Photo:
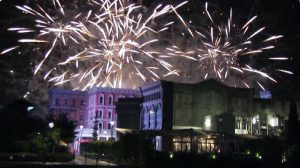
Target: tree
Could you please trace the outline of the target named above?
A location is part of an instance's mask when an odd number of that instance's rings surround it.
[[[299,123],[297,109],[297,105],[295,101],[293,99],[290,104],[290,111],[288,116],[287,127],[286,129],[287,133],[287,139],[288,143],[293,144],[295,144],[299,142]]]
[[[299,167],[300,162],[299,158],[300,154],[300,144],[299,139],[300,141],[299,130],[299,123],[297,111],[297,105],[295,101],[293,100],[292,99],[290,106],[290,110],[287,123],[286,130],[286,135],[287,145],[284,154],[284,156],[286,159],[288,167],[293,168],[295,167]]]
[[[65,142],[67,143],[71,143],[73,142],[75,137],[75,133],[74,131],[76,127],[76,125],[74,121],[69,120],[66,114],[60,114],[53,120],[55,129],[59,129],[59,136],[60,140]]]
[[[96,140],[97,140],[98,135],[97,130],[98,132],[98,122],[96,118],[95,118],[94,122],[93,131],[92,136],[93,134],[93,139]]]
[[[13,151],[18,150],[18,143],[23,142],[30,141],[32,135],[36,135],[38,133],[44,133],[47,128],[46,121],[41,118],[37,116],[33,116],[31,113],[32,109],[34,109],[35,105],[23,99],[19,99],[14,101],[7,106],[1,111],[0,116],[0,131],[4,138],[0,138],[0,151]]]

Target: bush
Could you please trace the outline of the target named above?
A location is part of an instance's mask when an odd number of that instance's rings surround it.
[[[126,134],[121,137],[119,141],[115,142],[108,141],[106,142],[100,142],[98,141],[83,143],[80,145],[81,149],[81,154],[88,155],[93,157],[97,157],[103,159],[109,159],[123,164],[140,165],[144,165],[151,161],[152,156],[154,152],[153,151],[152,142],[144,137],[136,134]]]

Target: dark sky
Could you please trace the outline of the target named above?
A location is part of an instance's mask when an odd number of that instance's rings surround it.
[[[262,59],[259,63],[267,67],[271,66],[290,70],[294,72],[294,75],[288,75],[277,73],[271,74],[278,80],[279,84],[271,85],[270,88],[292,91],[300,89],[300,69],[298,65],[300,64],[300,4],[299,0],[214,0],[208,2],[220,11],[223,11],[228,14],[231,6],[234,14],[234,20],[241,20],[245,21],[255,15],[259,16],[257,23],[258,26],[262,25],[266,26],[266,33],[271,35],[276,34],[281,34],[285,36],[277,42],[277,49],[273,51],[274,56],[282,56],[290,58],[290,60],[276,64]],[[28,90],[29,85],[28,82],[34,80],[31,72],[34,65],[32,63],[32,53],[15,51],[7,55],[0,55],[0,89],[2,93],[0,95],[0,107],[8,102],[24,95]],[[0,0],[0,52],[4,49],[15,45],[18,38],[15,33],[9,33],[5,30],[10,27],[16,25],[26,25],[31,24],[30,20],[24,19],[24,15],[14,7],[17,4],[21,5],[28,1],[34,4],[35,0]],[[200,0],[190,0],[189,4],[180,10],[182,16],[187,20],[192,20],[196,24],[199,19],[205,2]],[[46,86],[41,80],[33,81],[41,85],[34,85],[38,87],[29,90],[38,90],[36,96],[38,96],[46,92],[40,93],[42,89],[37,86]],[[160,1],[143,0],[144,5],[149,6],[160,3]],[[180,2],[173,0],[169,0],[166,2]],[[73,0],[62,0],[65,2]],[[42,0],[38,2],[46,1],[47,0]]]

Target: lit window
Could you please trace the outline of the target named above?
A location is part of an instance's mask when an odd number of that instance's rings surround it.
[[[208,115],[205,119],[205,120],[204,124],[205,128],[210,129],[211,125],[211,119]]]
[[[125,96],[124,95],[120,95],[119,98],[125,98]]]

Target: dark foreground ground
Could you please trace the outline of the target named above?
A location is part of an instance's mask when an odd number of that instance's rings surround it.
[[[3,167],[4,168],[136,168],[138,167],[130,166],[103,166],[97,165],[99,166],[93,165],[33,165],[27,164],[25,165],[0,165],[1,168]],[[280,167],[268,166],[265,166],[261,167],[254,167],[257,168],[278,168]],[[167,168],[170,166],[159,166],[157,167],[153,167],[156,168]],[[188,165],[187,167],[183,166],[180,167],[184,168],[188,168]],[[199,168],[207,168],[205,167],[199,166]],[[217,167],[223,168],[223,166],[219,166]],[[224,168],[226,168],[229,166],[224,166]],[[144,166],[146,167],[148,168],[148,166]],[[234,168],[236,167],[232,167],[230,168]],[[244,167],[240,167],[238,168],[242,168]]]
[[[27,164],[25,165],[0,165],[1,168],[3,167],[4,168],[132,168],[134,167],[124,166],[101,166],[97,165],[99,166],[93,165],[33,165]]]

